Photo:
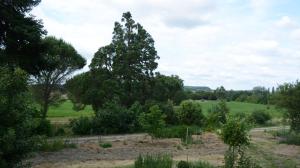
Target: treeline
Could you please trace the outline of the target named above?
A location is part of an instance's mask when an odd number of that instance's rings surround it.
[[[198,100],[212,100],[225,99],[228,101],[235,101],[252,103],[261,104],[267,104],[272,103],[271,99],[275,92],[275,91],[274,87],[270,93],[270,90],[265,88],[266,87],[255,87],[251,90],[240,90],[242,91],[234,90],[226,90],[222,85],[220,88],[219,86],[216,90],[208,91],[196,91],[187,89],[185,92],[185,95],[187,99]]]

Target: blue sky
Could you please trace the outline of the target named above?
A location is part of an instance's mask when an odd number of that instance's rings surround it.
[[[91,0],[87,1],[77,0],[42,0],[41,4],[31,12],[43,21],[49,35],[60,37],[73,45],[89,62],[99,47],[109,44],[111,40],[114,22],[120,20],[123,12],[130,11],[135,21],[141,23],[154,39],[156,48],[160,57],[158,71],[167,75],[174,74],[179,75],[184,81],[185,85],[197,85],[215,88],[222,85],[227,89],[250,89],[255,86],[263,86],[270,87],[287,82],[292,82],[299,79],[300,65],[300,1],[290,0],[171,0]],[[88,66],[83,69],[88,71]]]

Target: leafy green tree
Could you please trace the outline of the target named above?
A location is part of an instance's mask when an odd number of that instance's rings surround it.
[[[93,69],[93,70],[77,75],[67,81],[65,86],[67,90],[68,96],[73,103],[73,108],[79,110],[83,109],[87,105],[91,105],[95,113],[102,108],[105,103],[114,100],[119,101],[118,96],[120,94],[118,82],[113,78],[110,77],[111,73],[104,69]]]
[[[156,73],[154,81],[153,92],[152,90],[153,99],[157,101],[164,102],[168,101],[166,100],[170,100],[174,101],[175,104],[179,104],[184,98],[185,97],[181,95],[184,95],[183,84],[183,80],[179,78],[180,77],[174,75],[170,76],[166,76],[159,73]]]
[[[151,80],[154,75],[153,71],[157,68],[157,63],[155,62],[158,58],[154,45],[154,41],[151,36],[140,24],[135,22],[129,12],[125,12],[120,22],[115,22],[112,41],[109,45],[100,48],[95,54],[90,65],[91,70],[98,70],[106,73],[109,75],[103,80],[113,80],[118,82],[117,86],[119,91],[117,95],[121,103],[127,107],[131,106],[136,100],[138,100],[143,103],[151,94]],[[106,90],[102,91],[106,93]]]
[[[41,21],[36,19],[33,15],[29,14],[33,7],[39,4],[40,0],[1,0],[0,3],[0,65],[3,66],[7,65],[11,68],[20,67],[30,73],[34,73],[38,72],[40,68],[44,66],[42,58],[40,54],[43,48],[40,43],[41,36],[47,33],[43,28]]]
[[[98,110],[94,119],[94,130],[92,130],[96,133],[106,134],[110,133],[123,133],[132,132],[136,130],[135,126],[137,126],[136,124],[137,118],[138,116],[134,114],[141,112],[137,110],[141,109],[136,105],[130,109],[134,111],[131,111],[125,107],[114,101],[110,102],[106,102],[102,108]]]
[[[18,166],[23,167],[21,162],[24,157],[26,157],[29,152],[33,151],[34,147],[34,139],[33,135],[35,127],[36,127],[34,119],[37,113],[33,105],[30,101],[29,94],[27,88],[27,84],[28,76],[26,72],[18,68],[12,71],[12,70],[6,67],[0,67],[0,117],[0,167],[9,168]]]
[[[40,53],[42,50],[42,46],[40,42],[41,36],[47,33],[43,30],[43,26],[39,20],[37,20],[29,13],[33,7],[39,4],[40,0],[16,0],[12,1],[8,0],[2,0],[0,3],[0,82],[0,153],[0,167],[4,168],[19,167],[24,167],[22,160],[34,149],[35,141],[34,135],[36,125],[34,119],[36,111],[33,105],[31,104],[29,95],[27,89],[28,74],[35,74],[44,66],[42,57]]]
[[[139,116],[139,120],[140,124],[144,130],[145,130],[151,134],[153,134],[161,129],[165,126],[165,120],[164,120],[166,116],[163,114],[158,105],[151,106],[148,113],[143,113]]]
[[[222,127],[221,137],[225,144],[229,145],[229,149],[228,150],[225,154],[225,167],[228,168],[242,168],[247,167],[252,168],[256,168],[261,167],[252,161],[250,157],[245,156],[245,151],[246,147],[250,144],[250,139],[248,134],[249,128],[245,121],[240,119],[241,118],[229,118],[229,119],[226,124]]]
[[[180,123],[188,125],[196,125],[200,126],[203,125],[205,118],[205,117],[202,112],[202,109],[200,103],[195,102],[190,100],[182,101],[177,112],[177,118],[178,118]]]
[[[227,107],[226,102],[225,100],[220,100],[217,105],[212,107],[208,112],[209,112],[208,115],[207,124],[211,127],[219,127],[223,124],[225,124],[227,120],[227,116],[229,112],[229,108]]]
[[[226,89],[222,86],[220,87],[218,87],[215,91],[215,93],[218,99],[226,99]]]
[[[67,77],[75,71],[83,67],[86,62],[84,58],[80,55],[77,52],[72,45],[67,43],[61,39],[57,39],[57,38],[50,36],[43,39],[42,43],[45,48],[44,52],[42,54],[43,58],[47,64],[45,68],[34,75],[34,82],[35,96],[37,101],[41,106],[41,117],[46,119],[48,109],[51,104],[57,103],[60,97],[59,92],[54,92],[57,86],[61,84],[65,81]]]
[[[290,121],[291,130],[296,132],[300,133],[300,87],[300,82],[298,81],[294,83],[290,83],[279,86],[277,93],[275,93],[275,101],[277,105],[278,106],[286,109],[288,113],[288,117]]]

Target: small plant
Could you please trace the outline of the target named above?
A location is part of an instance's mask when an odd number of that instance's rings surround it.
[[[291,144],[296,145],[300,145],[300,133],[297,133],[293,131],[280,130],[282,131],[276,131],[272,133],[274,136],[281,137],[280,143]]]
[[[36,133],[39,135],[45,135],[49,137],[53,136],[53,128],[49,120],[43,119],[42,118],[39,122],[38,127],[36,129]]]
[[[100,143],[100,146],[103,148],[111,148],[112,146],[112,144],[107,142],[105,143]]]
[[[172,164],[173,164],[172,158],[168,155],[148,155],[142,156],[140,155],[136,160],[134,166],[134,168],[172,168]]]
[[[225,161],[225,168],[255,168],[260,167],[250,160],[252,159],[251,158],[246,156],[245,154],[245,150],[246,148],[250,143],[248,132],[249,129],[245,121],[238,118],[230,118],[224,126],[223,125],[221,136],[224,143],[229,145],[229,149],[226,152],[224,157]]]
[[[189,163],[185,161],[181,161],[177,164],[177,168],[190,168],[191,167]]]
[[[192,168],[216,168],[207,162],[199,161],[197,162],[192,164]]]
[[[79,135],[87,135],[91,134],[92,128],[92,119],[91,119],[88,117],[81,117],[77,119],[72,119],[70,122],[70,126],[74,134]]]
[[[140,124],[143,128],[145,130],[152,135],[155,135],[159,131],[165,126],[165,122],[164,120],[166,116],[163,114],[158,105],[153,105],[155,106],[151,106],[149,110],[149,113],[142,113],[139,117],[139,122]]]
[[[38,149],[41,151],[46,152],[53,152],[61,150],[65,148],[76,148],[77,146],[76,144],[67,142],[64,142],[62,139],[52,140],[51,141],[44,138],[40,141]]]

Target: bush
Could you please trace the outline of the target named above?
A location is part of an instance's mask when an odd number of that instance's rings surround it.
[[[110,143],[100,143],[100,146],[103,148],[111,148],[112,146],[112,144]]]
[[[64,128],[60,127],[56,129],[54,135],[57,136],[64,136],[66,133]]]
[[[253,121],[255,124],[264,125],[270,120],[271,120],[271,115],[263,110],[257,110],[253,112],[250,117],[251,121]]]
[[[40,151],[47,152],[53,152],[61,150],[65,148],[75,148],[77,147],[76,144],[64,142],[62,139],[52,140],[51,141],[46,139],[47,138],[42,138],[40,142],[38,150],[39,149]]]
[[[93,125],[92,119],[88,117],[81,117],[77,119],[72,119],[70,122],[70,126],[74,134],[81,135],[88,135],[92,133],[92,129]]]
[[[177,165],[177,168],[190,168],[190,164],[188,162],[184,161],[180,161]]]
[[[190,143],[192,142],[192,138],[191,136],[196,134],[200,134],[201,132],[201,131],[200,127],[194,126],[188,126],[181,125],[177,126],[165,127],[156,132],[155,132],[154,136],[160,138],[179,138],[183,141],[181,142],[186,142]],[[187,133],[187,127],[188,129],[188,136]]]
[[[53,136],[53,129],[51,124],[49,120],[43,119],[41,119],[37,128],[36,129],[36,133],[39,135],[44,135],[49,136],[47,137]]]
[[[280,143],[283,143],[293,145],[300,145],[300,133],[296,133],[295,131],[287,131],[283,130],[281,131],[277,131],[273,132],[273,135],[276,136],[281,137]]]
[[[223,126],[222,130],[221,137],[225,144],[227,144],[231,147],[239,147],[244,145],[248,145],[250,140],[249,137],[248,132],[249,128],[245,121],[235,118],[230,118],[227,123]]]
[[[182,124],[189,125],[196,125],[200,126],[204,124],[203,123],[205,119],[204,115],[203,115],[200,103],[195,102],[190,100],[185,101],[181,102],[180,106],[177,112],[177,118],[178,118],[180,123]]]
[[[135,162],[134,167],[137,168],[172,168],[173,161],[169,155],[156,155],[154,156],[150,155],[142,156],[140,155]]]
[[[150,106],[149,113],[143,113],[139,116],[139,120],[140,124],[144,130],[153,135],[154,135],[158,132],[165,126],[165,122],[164,119],[166,116],[162,114],[162,113],[158,105],[155,105],[151,107]]]
[[[97,112],[93,122],[93,127],[94,133],[102,134],[106,134],[125,133],[132,132],[136,130],[138,125],[136,113],[139,113],[139,111],[131,111],[127,109],[119,104],[115,102],[105,103],[104,107]],[[137,107],[133,107],[132,109],[138,110]]]
[[[200,161],[197,162],[192,164],[192,168],[216,168],[210,164],[206,162]]]

